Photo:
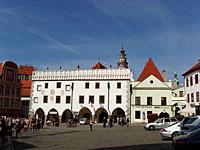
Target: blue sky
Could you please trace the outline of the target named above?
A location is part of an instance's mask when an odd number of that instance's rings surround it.
[[[100,58],[100,62],[108,67],[110,65],[116,68],[117,59],[123,42],[128,59],[129,67],[133,69],[136,80],[143,68],[148,58],[152,57],[155,63],[160,70],[166,69],[168,75],[168,79],[172,78],[174,72],[177,72],[180,79],[182,74],[193,65],[197,62],[200,57],[200,1],[198,0],[111,0],[0,0],[0,61],[9,60],[15,61],[18,65],[23,64],[28,64],[37,67],[39,70],[44,69],[48,66],[51,69],[57,69],[61,66],[65,69],[74,69],[78,64],[82,68],[89,68],[95,64]]]

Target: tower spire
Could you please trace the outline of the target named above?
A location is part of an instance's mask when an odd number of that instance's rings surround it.
[[[122,48],[119,55],[118,59],[117,68],[128,68],[127,55],[126,57],[125,51],[122,43]]]

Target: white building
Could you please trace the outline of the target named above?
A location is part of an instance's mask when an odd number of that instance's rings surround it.
[[[177,90],[173,90],[172,85],[176,86],[174,82],[168,81],[166,79],[166,74],[164,71],[162,75],[161,74],[155,65],[152,59],[150,58],[146,64],[142,72],[137,80],[132,82],[132,86],[131,105],[131,117],[132,123],[135,122],[148,122],[149,117],[153,114],[157,114],[160,117],[164,115],[169,116],[175,116],[175,111],[177,108],[175,107],[181,107],[178,109],[182,109],[185,104],[186,100],[185,101],[184,95],[179,96],[176,92],[181,91],[176,85]],[[184,94],[184,90],[180,93]]]
[[[127,68],[128,64],[126,58],[123,48],[122,48],[119,59],[118,69],[106,69],[103,65],[99,63],[95,65],[92,69],[84,70],[77,69],[77,70],[42,71],[37,71],[33,72],[32,79],[32,93],[31,98],[30,111],[38,117],[46,120],[47,119],[53,120],[54,119],[61,119],[62,122],[65,122],[67,118],[72,118],[77,117],[77,119],[84,118],[93,118],[97,122],[102,122],[104,117],[108,118],[111,114],[116,122],[117,117],[124,117],[130,115],[130,81],[132,78],[132,74],[131,70]],[[125,64],[126,66],[119,65],[121,63]]]
[[[186,114],[187,112],[189,117],[189,115],[200,115],[200,99],[199,95],[200,91],[200,61],[199,59],[198,63],[193,66],[187,71],[183,74],[185,83],[185,90],[187,98],[187,106],[185,110]]]

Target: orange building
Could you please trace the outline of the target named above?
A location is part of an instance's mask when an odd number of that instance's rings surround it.
[[[31,88],[32,80],[31,81],[32,76],[32,72],[35,71],[34,67],[32,66],[24,65],[20,65],[18,69],[18,79],[22,80],[21,81],[22,86],[21,95],[21,117],[27,117],[29,113],[29,109],[30,99]]]
[[[21,92],[21,85],[20,81],[17,76],[18,72],[18,67],[14,62],[8,61],[3,62],[5,63],[0,63],[0,116],[6,116],[19,117],[20,115],[20,110]]]

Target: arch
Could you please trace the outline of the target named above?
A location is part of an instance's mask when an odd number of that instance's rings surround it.
[[[73,112],[72,114],[71,110],[67,109],[64,111],[63,111],[61,119],[61,122],[66,122],[68,118],[69,119],[73,119]]]
[[[89,120],[91,117],[92,119],[92,114],[90,110],[86,107],[83,107],[79,112],[78,117],[79,121],[81,118],[87,118]]]
[[[112,115],[114,123],[118,122],[117,121],[117,118],[121,118],[120,117],[124,118],[125,117],[125,113],[124,110],[118,107],[119,108],[114,109],[112,113]]]
[[[159,118],[169,118],[170,115],[166,112],[162,112],[159,114]]]
[[[57,110],[53,108],[51,109],[50,109],[47,116],[47,120],[50,120],[51,122],[55,122],[59,121],[59,115]]]
[[[102,108],[98,108],[95,113],[97,123],[103,123],[103,118],[105,117],[107,120],[108,116],[108,112],[105,110],[107,109],[105,109],[101,107]]]
[[[35,113],[35,117],[38,119],[42,119],[44,122],[45,114],[42,108],[38,108]]]

